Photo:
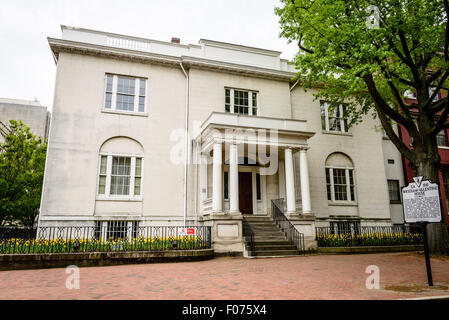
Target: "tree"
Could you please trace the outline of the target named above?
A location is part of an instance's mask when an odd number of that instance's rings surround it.
[[[350,120],[350,125],[356,125],[367,114],[379,118],[385,132],[403,156],[409,160],[417,175],[437,182],[440,165],[436,136],[441,130],[449,128],[448,118],[449,112],[448,96],[436,101],[438,92],[447,92],[449,72],[449,7],[448,0],[281,0],[282,6],[274,10],[280,18],[281,36],[297,43],[299,51],[295,58],[296,67],[299,71],[297,77],[305,88],[317,87],[316,97],[331,101],[331,108],[344,102],[347,106],[345,114]],[[430,249],[433,253],[446,251],[447,229],[441,224],[428,224]],[[394,129],[394,124],[399,124],[407,130],[412,142],[412,148],[404,144]],[[411,105],[405,102],[404,95],[408,92],[416,93],[416,103]]]
[[[19,121],[11,120],[9,131],[4,138],[4,142],[0,142],[0,225],[7,224],[20,224],[26,226],[32,226],[39,211],[46,155],[46,144],[42,142],[40,137],[36,137],[30,132],[30,128]]]

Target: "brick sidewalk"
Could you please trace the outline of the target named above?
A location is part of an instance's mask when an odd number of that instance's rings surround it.
[[[50,269],[7,271],[0,272],[0,299],[166,299],[170,300],[191,299],[370,299],[393,299],[449,295],[449,260],[437,259],[431,260],[435,285],[439,285],[440,289],[425,289],[420,292],[406,292],[420,287],[425,288],[427,280],[424,257],[413,253],[389,253],[385,254],[341,255],[321,255],[301,257],[255,259],[235,258],[221,258],[200,262],[170,263],[80,268],[80,290],[68,290],[65,285],[67,275],[64,269]],[[377,265],[380,270],[380,290],[366,290],[365,281],[368,276],[365,272],[367,265]],[[395,285],[395,290],[388,289]]]

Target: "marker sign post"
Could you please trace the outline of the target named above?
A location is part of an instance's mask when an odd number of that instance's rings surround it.
[[[439,187],[437,183],[432,183],[428,180],[423,180],[423,177],[413,177],[414,182],[409,183],[408,186],[402,188],[404,219],[406,223],[417,223],[421,224],[424,238],[424,243],[426,266],[429,286],[433,286],[433,283],[431,269],[427,239],[427,234],[426,225],[430,222],[441,222],[441,205]]]

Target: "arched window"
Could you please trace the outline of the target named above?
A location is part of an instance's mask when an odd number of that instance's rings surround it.
[[[115,137],[104,142],[100,149],[99,169],[98,196],[101,198],[112,198],[140,199],[142,195],[143,163],[143,147],[136,141],[127,137]]]
[[[336,202],[356,202],[355,182],[354,169],[353,163],[349,157],[342,153],[337,152],[328,156],[325,163],[326,180],[327,190],[327,197],[329,201]]]

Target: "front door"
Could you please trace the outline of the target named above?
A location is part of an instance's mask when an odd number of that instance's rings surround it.
[[[241,214],[253,214],[253,209],[252,188],[252,172],[239,172],[239,206]]]

